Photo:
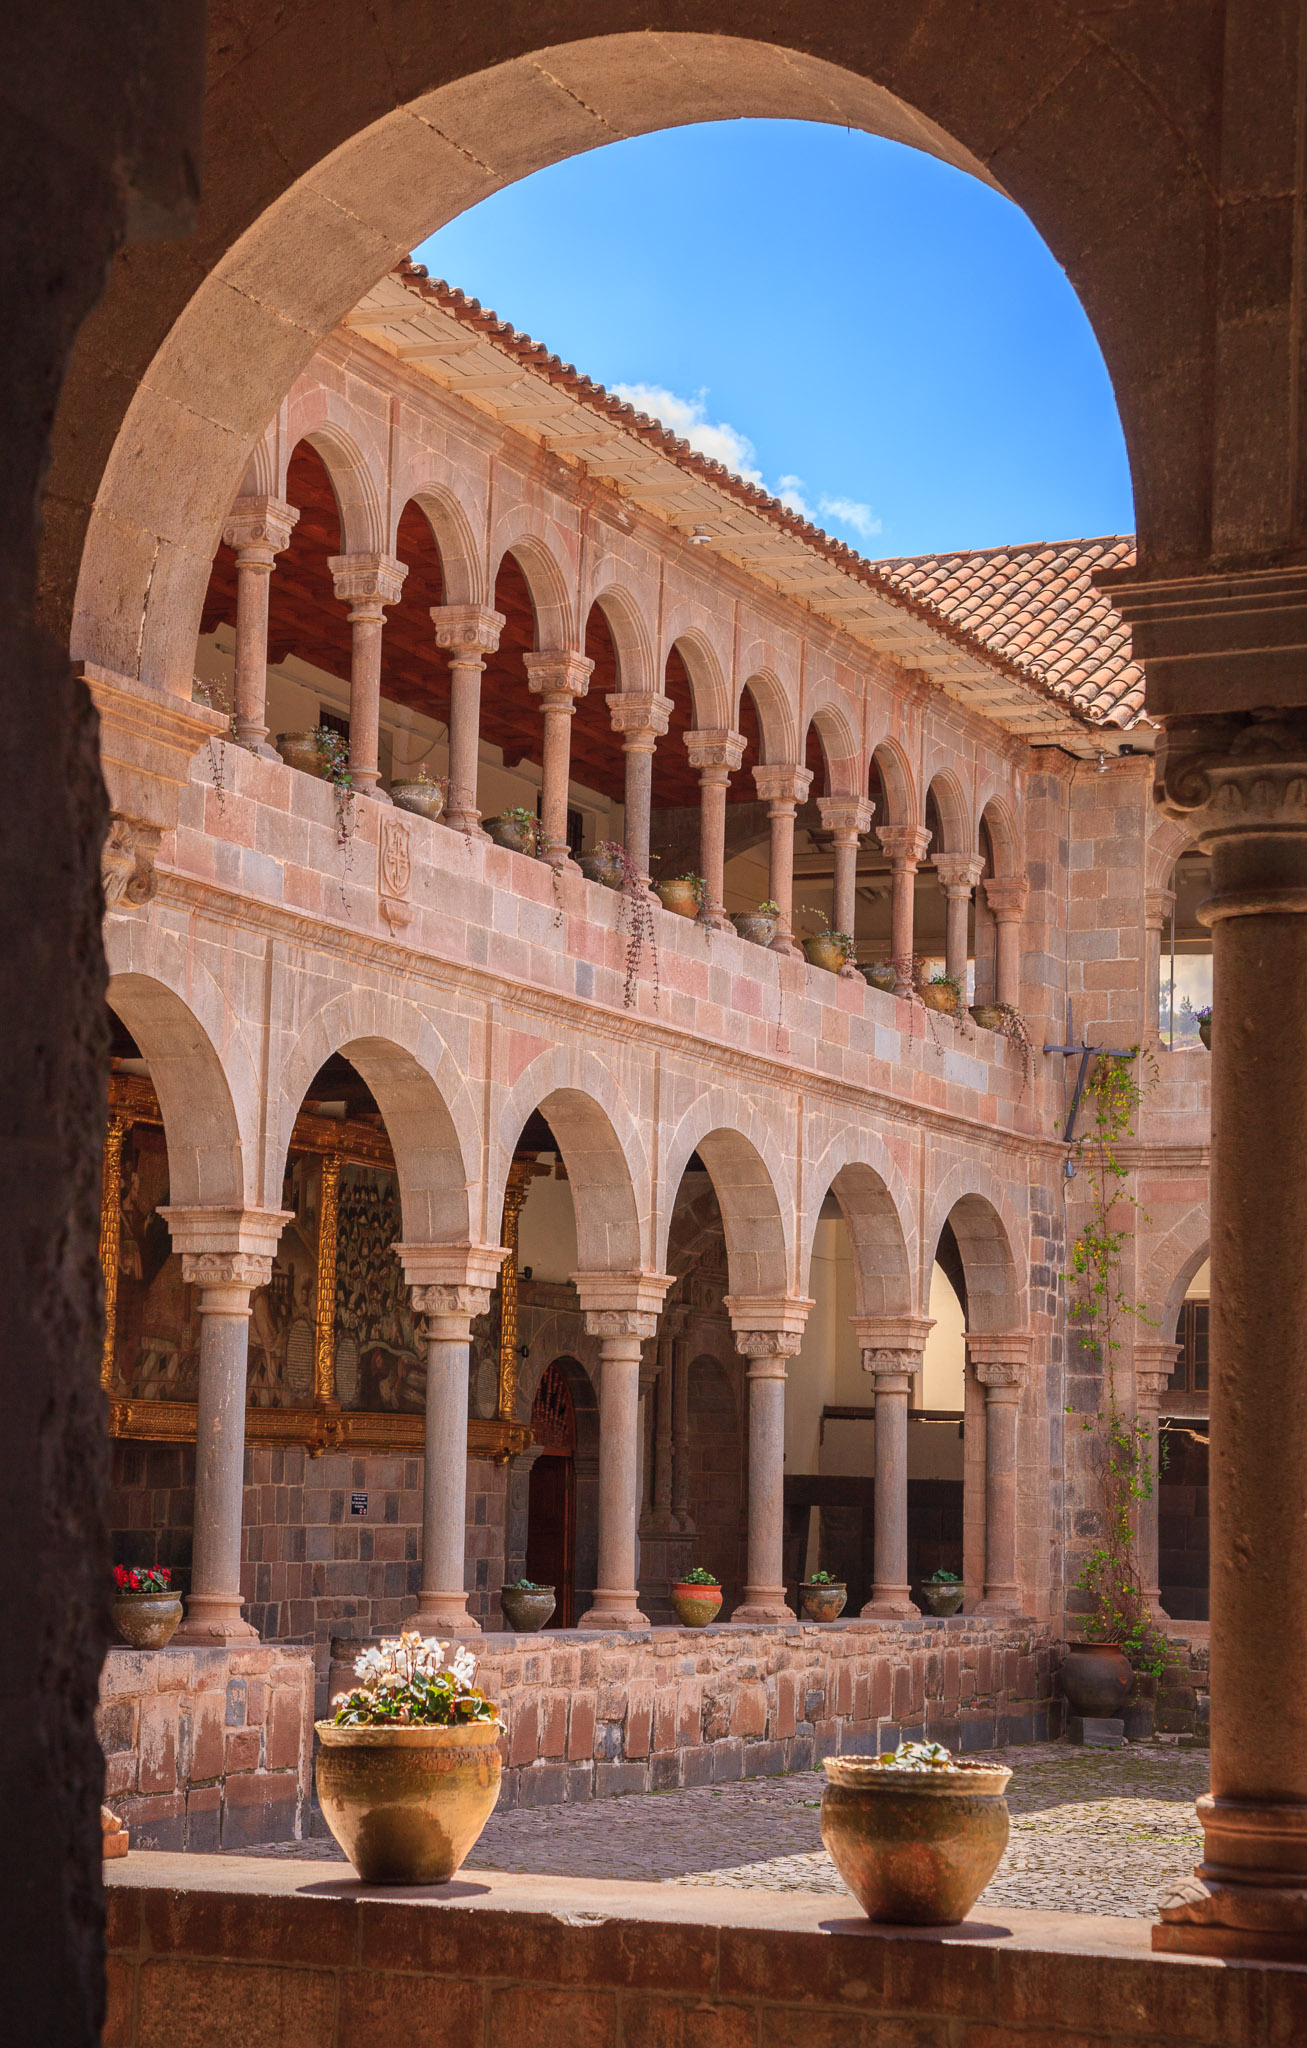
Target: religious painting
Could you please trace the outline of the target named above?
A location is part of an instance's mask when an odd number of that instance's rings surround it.
[[[425,1345],[419,1340],[402,1266],[393,1249],[400,1236],[400,1197],[394,1171],[345,1162],[339,1179],[335,1311],[335,1386],[342,1407],[373,1412],[422,1413],[425,1409],[426,1385]]]
[[[282,1188],[282,1208],[291,1213],[279,1242],[268,1284],[256,1290],[251,1303],[247,1373],[248,1404],[260,1408],[301,1408],[312,1404],[314,1389],[318,1236],[322,1166],[317,1156],[291,1154]]]

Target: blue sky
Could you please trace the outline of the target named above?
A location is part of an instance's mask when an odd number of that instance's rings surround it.
[[[1110,383],[1094,337],[1066,278],[1022,212],[986,186],[916,151],[846,129],[782,121],[699,125],[620,143],[539,172],[469,211],[413,252],[421,261],[566,359],[778,494],[871,557],[1132,530],[1129,470]]]

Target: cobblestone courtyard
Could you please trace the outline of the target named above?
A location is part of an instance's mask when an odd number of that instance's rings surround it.
[[[1158,1894],[1173,1880],[1189,1873],[1202,1850],[1193,1802],[1208,1784],[1208,1753],[1156,1743],[1104,1753],[1051,1744],[992,1753],[1014,1770],[1008,1794],[1012,1841],[981,1904],[1154,1918]],[[843,1892],[844,1888],[820,1842],[818,1814],[823,1775],[808,1773],[698,1789],[493,1815],[465,1868],[775,1890]],[[259,1854],[324,1858],[340,1856],[333,1841],[317,1837],[307,1843],[270,1846]]]

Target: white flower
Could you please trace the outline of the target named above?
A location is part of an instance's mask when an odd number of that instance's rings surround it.
[[[374,1647],[369,1647],[362,1652],[355,1661],[355,1671],[357,1676],[365,1680],[376,1678],[384,1668],[381,1652]]]
[[[456,1651],[449,1667],[459,1684],[465,1687],[471,1687],[477,1671],[477,1660],[470,1650],[464,1646]]]

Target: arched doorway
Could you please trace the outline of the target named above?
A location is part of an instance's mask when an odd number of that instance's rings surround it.
[[[525,1576],[538,1584],[552,1584],[557,1589],[553,1626],[575,1626],[576,1442],[576,1410],[567,1368],[582,1371],[574,1360],[555,1359],[542,1375],[533,1404],[531,1422],[534,1443],[539,1453],[530,1469],[529,1482]]]

